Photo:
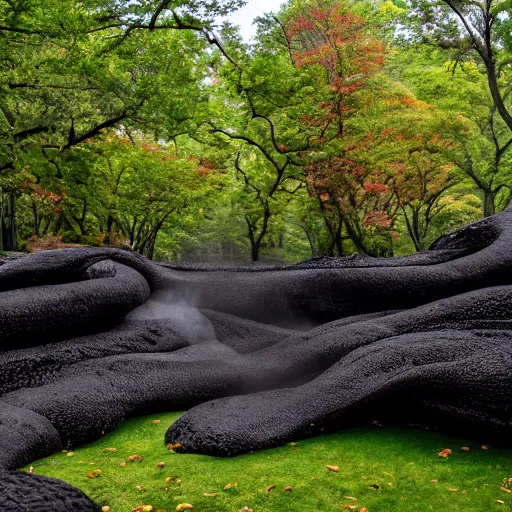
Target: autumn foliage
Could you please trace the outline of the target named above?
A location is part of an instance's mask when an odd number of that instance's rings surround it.
[[[355,140],[347,129],[346,121],[364,107],[357,95],[368,85],[372,76],[381,70],[384,64],[385,52],[384,42],[373,36],[371,25],[351,8],[350,4],[342,2],[330,7],[315,5],[309,7],[289,23],[286,33],[295,67],[319,66],[325,70],[325,90],[315,113],[302,116],[301,121],[305,128],[317,132],[308,155],[311,162],[305,169],[309,192],[318,196],[325,221],[332,236],[341,236],[341,228],[345,229],[358,250],[367,251],[364,241],[367,231],[377,232],[388,231],[393,222],[393,210],[392,191],[387,183],[388,179],[381,170],[372,168],[357,159],[357,153],[360,148],[373,142],[373,135],[369,134]]]
[[[339,135],[343,130],[343,121],[354,109],[351,98],[355,93],[366,85],[370,77],[381,69],[384,63],[385,49],[384,42],[371,35],[369,25],[362,17],[348,9],[346,5],[338,4],[332,7],[323,8],[318,5],[311,6],[302,14],[293,19],[287,28],[286,35],[289,42],[294,63],[298,67],[320,65],[326,70],[328,83],[332,93],[328,100],[320,103],[322,122],[322,139],[332,124],[337,123]],[[308,119],[314,124],[316,119]]]
[[[369,75],[380,68],[384,63],[384,43],[370,35],[367,22],[359,15],[349,11],[342,4],[326,8],[313,6],[303,14],[295,18],[288,26],[287,36],[291,44],[295,64],[299,67],[318,64],[322,66],[328,71],[330,82],[335,92],[350,93],[362,86]]]
[[[333,6],[318,3],[306,8],[287,25],[286,35],[294,65],[299,68],[316,67],[324,70],[324,84],[315,91],[316,109],[303,115],[300,120],[304,128],[314,134],[310,148],[303,155],[308,164],[304,167],[309,194],[317,198],[327,228],[333,239],[330,251],[336,244],[340,255],[344,240],[350,239],[356,250],[376,255],[389,255],[388,249],[397,235],[394,226],[399,214],[406,220],[408,231],[418,251],[426,247],[431,222],[443,207],[439,202],[442,194],[452,186],[451,171],[454,167],[442,156],[453,147],[453,141],[431,132],[426,120],[432,118],[435,107],[410,95],[384,94],[375,88],[374,76],[382,70],[385,60],[385,43],[374,35],[377,31],[369,21],[356,13],[354,3],[340,1]],[[369,107],[378,104],[377,109],[388,122],[378,128],[358,121],[368,115]]]

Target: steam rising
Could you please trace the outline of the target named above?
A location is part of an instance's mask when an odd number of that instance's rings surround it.
[[[193,298],[183,294],[177,294],[175,290],[162,290],[152,294],[150,299],[143,305],[132,311],[125,319],[129,321],[154,320],[168,320],[172,321],[173,329],[191,344],[203,343],[210,341],[217,341],[215,331],[213,326],[209,319],[205,316],[195,307]]]

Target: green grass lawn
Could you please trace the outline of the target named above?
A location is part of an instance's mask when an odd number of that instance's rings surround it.
[[[35,473],[59,478],[83,490],[101,506],[109,505],[111,512],[126,512],[142,505],[152,505],[155,510],[174,511],[180,503],[191,503],[197,511],[237,512],[247,506],[255,512],[302,512],[355,510],[366,509],[370,512],[432,511],[441,512],[457,511],[480,512],[489,510],[512,511],[512,495],[500,490],[504,478],[512,476],[512,451],[492,448],[483,451],[480,446],[459,439],[413,429],[383,428],[371,427],[348,430],[335,434],[297,442],[295,447],[291,445],[228,459],[173,453],[163,444],[164,434],[169,425],[179,417],[178,412],[137,418],[126,422],[97,442],[74,451],[72,456],[61,453],[33,463]],[[438,452],[448,447],[454,452],[447,459],[439,457]],[[142,455],[142,462],[127,462],[130,455]],[[101,475],[91,479],[87,475],[95,470],[101,470]],[[326,465],[340,466],[338,473],[327,470]],[[271,485],[277,486],[266,496],[266,488]],[[470,452],[460,451],[461,446],[470,446]],[[229,483],[238,484],[227,490],[223,489]],[[202,493],[219,493],[211,498]],[[105,448],[116,448],[115,452],[105,452]],[[165,468],[156,467],[159,462],[165,462]],[[292,491],[284,491],[284,486],[292,486]],[[177,477],[168,484],[167,477]]]

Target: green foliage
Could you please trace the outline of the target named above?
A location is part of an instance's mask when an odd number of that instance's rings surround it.
[[[433,104],[449,118],[458,124],[458,129],[451,130],[450,137],[457,142],[449,156],[467,179],[473,182],[483,196],[483,210],[485,215],[489,215],[504,208],[510,200],[510,187],[512,187],[512,176],[509,171],[510,161],[509,147],[512,142],[510,131],[498,114],[488,91],[485,73],[474,61],[460,62],[449,60],[449,53],[445,51],[428,51],[416,44],[414,48],[416,60],[409,59],[406,66],[403,60],[409,53],[404,52],[397,54],[395,62],[401,68],[399,72],[400,79],[411,87],[419,98]]]
[[[511,3],[491,0],[489,17],[493,22],[487,34],[478,3],[438,0],[387,0],[371,1],[333,0],[289,1],[275,14],[259,17],[257,40],[249,46],[229,23],[218,27],[218,17],[240,6],[239,0],[126,2],[105,0],[21,1],[0,2],[0,225],[4,225],[0,247],[39,247],[48,236],[51,243],[128,246],[148,256],[179,261],[200,260],[213,263],[290,262],[311,256],[366,252],[377,256],[424,250],[437,236],[482,214],[489,215],[506,207],[512,198],[510,97]],[[482,51],[482,43],[493,47],[494,63]],[[464,20],[472,21],[474,29],[464,28]]]

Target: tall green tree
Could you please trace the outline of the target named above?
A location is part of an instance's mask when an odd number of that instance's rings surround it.
[[[509,203],[512,184],[512,176],[509,171],[510,150],[512,139],[510,131],[497,112],[487,86],[485,74],[477,62],[468,58],[462,62],[452,59],[453,55],[451,51],[439,50],[414,44],[412,48],[405,48],[394,57],[399,78],[413,90],[417,97],[434,105],[446,114],[459,128],[451,129],[450,137],[458,143],[452,149],[450,158],[468,178],[478,190],[482,198],[482,209],[484,216],[489,216],[502,209]]]
[[[509,2],[500,0],[413,0],[412,5],[417,15],[416,27],[425,35],[430,36],[444,47],[456,49],[460,58],[471,52],[476,53],[484,67],[490,92],[494,106],[508,128],[512,131],[512,117],[509,92],[511,78],[507,72],[507,65],[510,61],[512,48],[511,46],[512,10]]]
[[[61,154],[99,135],[103,130],[123,125],[148,131],[159,137],[170,138],[187,131],[196,106],[200,99],[205,72],[205,48],[209,45],[222,46],[212,33],[215,18],[240,5],[236,0],[201,2],[188,1],[182,2],[157,1],[131,2],[94,0],[78,3],[73,0],[51,1],[12,0],[0,2],[0,33],[1,39],[0,92],[0,173],[5,177],[22,169],[28,154],[40,150],[50,163],[59,160]],[[3,246],[12,250],[16,246],[14,202],[14,192],[4,187],[2,205]]]

